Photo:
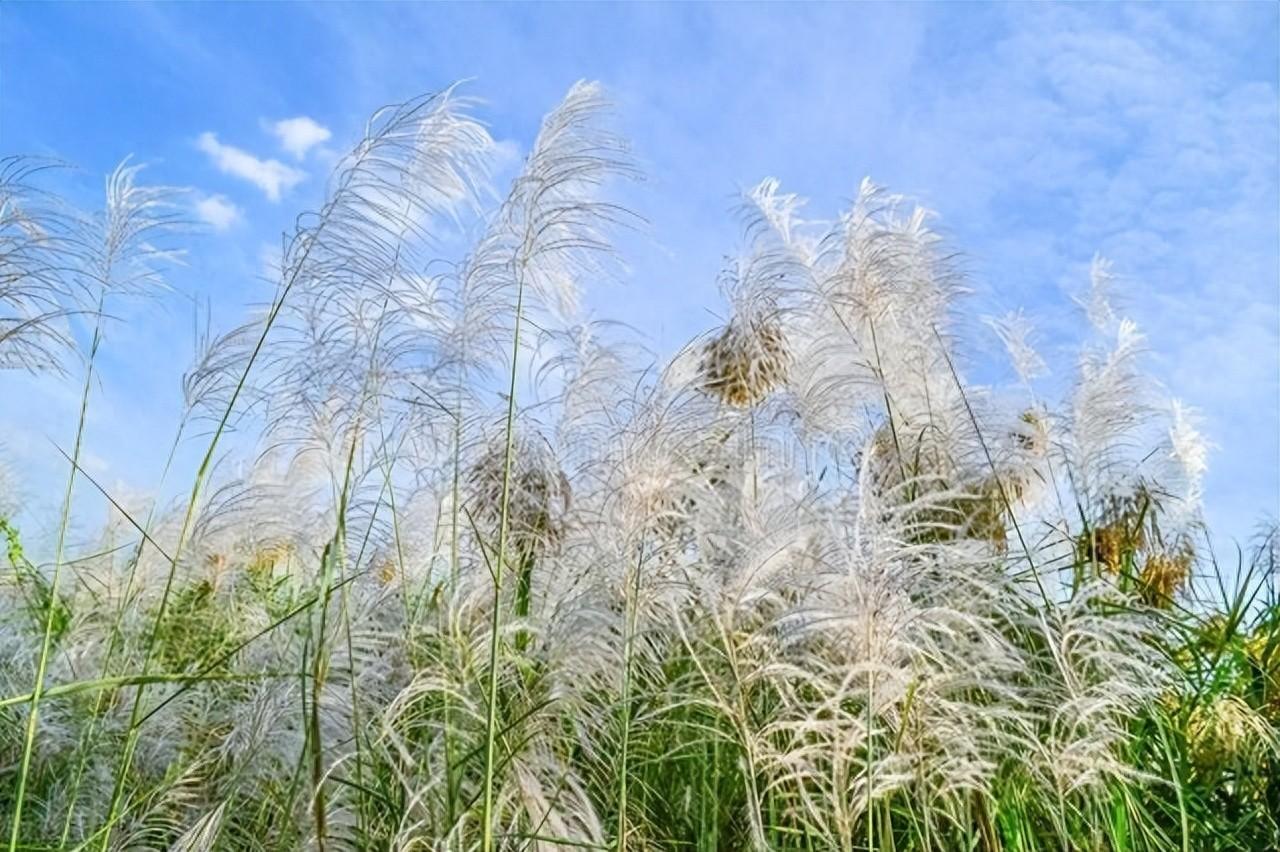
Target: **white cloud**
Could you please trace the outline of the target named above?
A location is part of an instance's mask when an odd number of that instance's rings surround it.
[[[307,177],[306,173],[273,159],[263,160],[243,150],[220,143],[213,132],[204,132],[198,139],[198,147],[207,154],[220,171],[245,179],[259,187],[271,201],[279,201],[282,193],[296,185]]]
[[[300,116],[275,122],[271,129],[279,140],[282,148],[300,160],[304,158],[310,149],[328,140],[332,135],[329,129],[306,116]]]
[[[202,199],[196,203],[195,210],[197,217],[218,231],[225,231],[242,218],[242,211],[223,195],[213,195]]]

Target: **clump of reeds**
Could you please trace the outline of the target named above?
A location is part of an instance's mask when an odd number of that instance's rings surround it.
[[[1205,446],[1184,409],[1163,420],[1138,367],[1141,335],[1106,302],[1107,265],[1097,262],[1079,379],[1061,401],[1034,384],[1045,368],[1021,314],[994,323],[1021,382],[996,391],[973,384],[955,328],[965,281],[925,212],[865,181],[849,212],[830,221],[801,219],[802,201],[769,179],[746,195],[745,255],[721,278],[730,318],[665,370],[635,357],[628,331],[582,320],[576,294],[611,268],[610,231],[635,219],[609,195],[611,180],[633,174],[625,142],[606,128],[601,88],[581,83],[551,112],[503,202],[486,208],[490,137],[452,91],[382,110],[338,170],[330,198],[287,242],[275,299],[264,315],[208,344],[185,383],[190,418],[213,424],[186,503],[134,512],[117,499],[109,533],[80,555],[62,530],[49,567],[30,561],[13,525],[0,518],[8,564],[0,574],[0,805],[14,848],[335,849],[339,848],[884,850],[1106,848],[1122,837],[1137,850],[1209,848],[1230,835],[1239,849],[1275,846],[1275,788],[1276,602],[1250,573],[1217,620],[1198,615],[1194,571],[1213,556],[1195,545]],[[122,256],[70,259],[108,296],[123,267],[131,282],[156,282],[164,207],[124,170],[107,186]],[[0,165],[0,247],[19,246],[33,262],[2,267],[32,287],[23,317],[63,297],[48,254],[63,249],[15,212],[33,173]],[[57,327],[10,343],[0,322],[0,365],[50,368]],[[219,464],[221,435],[234,426],[268,451]],[[106,496],[75,464],[73,485]],[[0,276],[0,308],[18,298]],[[479,236],[447,258],[463,233]]]

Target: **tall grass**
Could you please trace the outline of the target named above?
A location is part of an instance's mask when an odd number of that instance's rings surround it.
[[[636,331],[584,317],[578,295],[618,273],[614,234],[640,224],[618,183],[639,177],[598,85],[579,82],[551,112],[505,196],[490,189],[496,146],[454,90],[381,110],[335,172],[323,207],[297,220],[268,310],[205,345],[183,383],[188,424],[208,424],[187,497],[176,505],[128,505],[82,470],[80,428],[73,429],[67,481],[102,497],[113,514],[98,543],[69,540],[69,497],[49,564],[33,564],[13,513],[0,518],[6,551],[0,606],[0,798],[11,849],[632,849],[637,850],[1263,849],[1280,845],[1280,617],[1274,528],[1224,566],[1200,519],[1205,447],[1190,410],[1160,397],[1142,368],[1142,334],[1109,300],[1110,267],[1096,261],[1086,298],[1077,375],[1068,388],[1049,383],[1022,314],[989,321],[1017,380],[996,388],[971,382],[973,339],[958,332],[966,280],[925,212],[865,181],[850,210],[832,219],[806,219],[802,200],[767,179],[741,198],[742,242],[721,275],[725,319],[667,361],[645,354]],[[43,372],[71,369],[79,326],[94,329],[83,368],[110,339],[108,298],[155,289],[177,233],[166,191],[139,186],[137,167],[122,167],[108,183],[107,214],[87,218],[38,188],[39,164],[11,158],[0,169],[0,365]],[[231,429],[258,452],[225,452]]]

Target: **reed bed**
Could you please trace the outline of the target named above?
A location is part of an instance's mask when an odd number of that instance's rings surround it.
[[[174,440],[202,449],[196,471],[165,470],[187,496],[172,504],[121,500],[81,468],[83,421],[98,389],[94,363],[115,300],[160,291],[185,234],[176,191],[144,184],[139,166],[124,164],[108,178],[103,210],[86,215],[42,189],[46,164],[15,157],[0,162],[0,367],[58,374],[81,389],[81,422],[71,425],[61,521],[47,559],[29,559],[11,486],[0,486],[0,820],[9,849],[786,850],[1256,850],[1280,848],[1280,620],[1275,529],[1220,565],[1199,513],[1206,449],[1193,415],[1142,373],[1143,334],[1109,299],[1110,267],[1095,261],[1073,382],[1046,385],[1029,322],[1019,313],[989,323],[1008,351],[1008,384],[979,386],[962,326],[965,282],[955,251],[930,228],[930,214],[866,181],[844,214],[810,220],[801,201],[768,179],[741,197],[742,239],[721,277],[726,319],[669,360],[646,353],[632,329],[587,319],[579,298],[620,271],[612,240],[643,221],[616,199],[640,175],[598,84],[579,82],[551,112],[505,196],[490,190],[494,142],[454,89],[381,110],[333,173],[324,206],[297,219],[268,307],[206,345],[184,380],[185,412]],[[95,543],[68,536],[75,494],[100,500],[113,514]],[[90,347],[78,349],[68,323],[90,328]]]

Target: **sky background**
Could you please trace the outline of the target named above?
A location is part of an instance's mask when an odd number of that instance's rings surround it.
[[[1206,490],[1207,515],[1219,538],[1247,537],[1259,519],[1280,514],[1280,7],[1273,3],[1145,5],[454,5],[4,3],[0,8],[0,153],[47,154],[77,166],[59,184],[79,204],[96,204],[104,176],[126,155],[146,164],[145,180],[189,187],[190,216],[206,223],[166,299],[119,309],[125,321],[110,326],[87,430],[87,467],[121,493],[153,492],[179,414],[181,374],[194,352],[193,304],[211,305],[213,328],[226,328],[271,294],[259,276],[296,214],[319,204],[333,159],[357,141],[372,110],[463,79],[493,137],[514,153],[527,151],[543,114],[581,77],[604,82],[648,179],[625,197],[650,223],[626,281],[586,296],[595,315],[624,318],[667,354],[710,325],[720,305],[715,274],[740,241],[733,211],[736,193],[769,175],[810,200],[809,214],[832,217],[850,201],[864,175],[937,211],[939,227],[962,253],[973,294],[964,312],[974,317],[1022,307],[1040,326],[1042,349],[1058,381],[1068,381],[1083,320],[1072,298],[1084,292],[1095,252],[1113,260],[1122,310],[1149,336],[1148,366],[1173,395],[1199,410],[1214,448]],[[66,475],[52,442],[70,445],[79,382],[0,374],[0,450],[23,481],[33,524],[57,503],[59,490],[41,484]]]

